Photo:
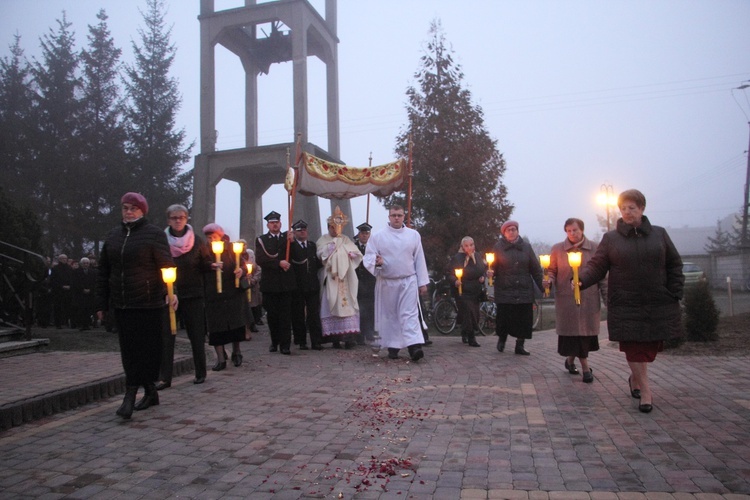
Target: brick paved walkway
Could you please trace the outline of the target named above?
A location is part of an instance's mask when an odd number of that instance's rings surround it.
[[[538,332],[527,345],[533,356],[525,357],[495,351],[494,338],[480,336],[481,349],[462,345],[459,337],[437,337],[420,363],[377,357],[363,346],[353,350],[293,351],[292,356],[267,353],[268,337],[262,334],[243,344],[245,364],[210,373],[206,384],[194,385],[188,372],[176,377],[171,388],[160,393],[161,404],[124,421],[114,415],[122,397],[103,390],[80,406],[0,432],[0,488],[2,498],[373,498],[395,498],[672,499],[750,498],[750,357],[702,358],[661,355],[651,368],[655,396],[653,413],[641,414],[629,396],[625,358],[601,336],[602,350],[590,357],[596,381],[589,385],[564,371],[553,332]],[[49,352],[0,360],[0,409],[72,387],[103,386],[122,378],[119,355]]]

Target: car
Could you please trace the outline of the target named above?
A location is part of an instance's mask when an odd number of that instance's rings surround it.
[[[701,267],[694,263],[690,262],[683,262],[683,273],[685,277],[685,285],[693,285],[706,280],[706,276],[704,272]]]

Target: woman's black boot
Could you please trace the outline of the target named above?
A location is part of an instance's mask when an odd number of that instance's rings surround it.
[[[144,385],[145,393],[143,397],[135,404],[134,409],[137,411],[144,410],[152,406],[159,405],[159,399],[158,392],[155,387],[154,383],[151,382]]]
[[[525,350],[524,347],[525,339],[517,339],[516,342],[515,350],[515,354],[522,355],[530,355],[530,352]]]
[[[122,404],[116,412],[117,415],[125,419],[130,419],[132,415],[134,408],[135,400],[138,390],[138,386],[126,386],[126,390],[124,398]]]

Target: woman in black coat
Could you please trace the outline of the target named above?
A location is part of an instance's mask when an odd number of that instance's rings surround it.
[[[533,327],[533,306],[535,298],[535,286],[541,290],[543,286],[543,270],[531,246],[519,236],[519,224],[515,221],[506,221],[501,228],[502,238],[494,247],[495,260],[490,275],[494,275],[494,290],[497,307],[496,333],[498,337],[497,350],[503,353],[508,335],[516,338],[515,354],[524,355],[531,354],[524,349],[525,339],[531,339]]]
[[[628,381],[632,398],[640,398],[639,411],[647,413],[653,409],[653,397],[648,378],[648,365],[663,348],[663,341],[683,336],[680,303],[683,294],[684,278],[681,258],[664,228],[653,226],[643,214],[646,204],[645,196],[639,190],[631,189],[620,194],[618,204],[622,217],[618,220],[616,229],[605,234],[594,256],[581,271],[580,280],[582,288],[596,284],[609,273],[607,299],[609,340],[620,342],[620,351],[624,352],[631,371]]]
[[[164,231],[148,222],[144,217],[148,212],[147,200],[137,192],[124,194],[121,200],[122,223],[108,234],[101,251],[97,287],[97,315],[101,321],[106,311],[113,309],[118,332],[122,363],[126,378],[126,395],[116,414],[128,420],[134,410],[142,410],[160,403],[154,382],[159,375],[163,330],[168,328],[167,290],[162,278],[161,269],[174,266]],[[139,385],[145,387],[145,394],[139,402],[134,404]],[[176,296],[171,306],[176,309]]]
[[[214,270],[204,276],[205,286],[205,308],[206,322],[210,345],[214,347],[217,358],[216,364],[212,367],[212,371],[220,371],[225,369],[227,364],[227,354],[224,345],[232,343],[232,349],[231,359],[235,367],[241,366],[243,359],[239,343],[245,340],[245,318],[243,314],[243,303],[246,299],[245,291],[235,286],[235,279],[246,275],[246,271],[241,268],[237,269],[235,257],[231,244],[219,224],[211,223],[203,227],[203,232],[209,244],[213,241],[224,241],[224,250],[220,257],[220,261],[210,264]],[[222,291],[218,291],[216,276],[218,270],[220,275]]]
[[[466,236],[461,241],[461,248],[451,261],[451,269],[462,269],[463,273],[460,281],[461,293],[457,298],[457,302],[462,320],[462,341],[472,347],[481,347],[476,340],[476,333],[479,329],[479,318],[481,297],[484,293],[485,276],[487,272],[487,266],[482,256],[475,251],[475,244],[473,238]],[[454,286],[459,287],[459,280],[455,279]]]

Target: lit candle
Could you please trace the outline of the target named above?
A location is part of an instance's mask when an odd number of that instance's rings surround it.
[[[540,263],[543,269],[544,280],[546,281],[544,292],[545,297],[548,297],[550,293],[550,289],[548,281],[548,268],[550,264],[550,255],[545,254],[539,256]]]
[[[224,250],[224,241],[211,241],[211,247],[216,259],[216,263],[219,264],[221,263],[221,256]],[[221,275],[222,271],[221,267],[217,266],[216,273],[216,283],[217,293],[222,293],[222,277]]]
[[[458,286],[459,295],[463,294],[462,293],[462,284],[461,279],[463,275],[463,269],[459,268],[453,270],[456,276],[459,281]]]
[[[233,245],[233,251],[235,255],[236,259],[236,265],[235,270],[240,270],[240,256],[244,249],[244,243],[237,241],[239,242],[233,242],[232,247]],[[235,287],[239,289],[239,278],[237,275],[235,278]]]
[[[581,252],[568,252],[568,262],[573,270],[574,293],[574,297],[577,305],[581,304],[578,270],[581,264],[582,258]]]
[[[169,303],[169,308],[170,326],[172,335],[176,335],[176,319],[175,312],[171,305],[173,296],[174,296],[173,285],[176,279],[176,275],[177,267],[161,268],[163,281],[167,284]]]
[[[252,276],[253,266],[253,264],[252,263],[248,263],[246,264],[247,272],[247,277],[249,284]],[[252,300],[251,291],[251,290],[250,286],[247,290],[247,296],[248,302]]]
[[[492,268],[495,258],[495,254],[493,253],[487,253],[485,256],[489,268]],[[488,286],[493,286],[493,278],[494,277],[490,276],[488,282]]]

